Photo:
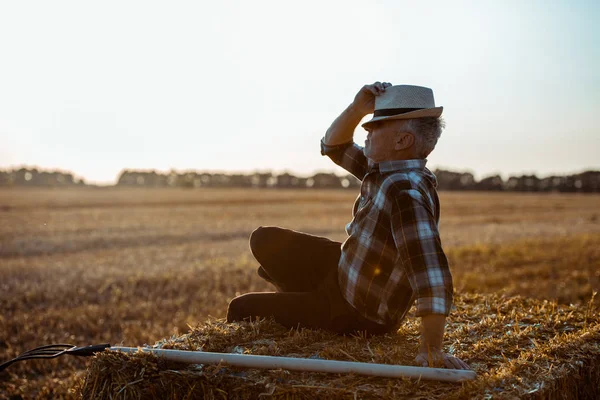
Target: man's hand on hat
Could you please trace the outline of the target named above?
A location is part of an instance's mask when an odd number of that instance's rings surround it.
[[[388,82],[382,82],[384,83],[378,81],[372,84],[364,85],[356,95],[353,102],[353,108],[363,116],[374,112],[375,104],[375,97],[383,93],[387,87],[393,86]]]

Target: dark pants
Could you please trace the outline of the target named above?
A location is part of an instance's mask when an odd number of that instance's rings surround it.
[[[227,322],[239,321],[259,317],[273,317],[279,323],[287,327],[302,327],[326,329],[338,333],[349,333],[359,331],[364,331],[369,334],[378,334],[394,331],[393,327],[378,324],[363,317],[343,298],[338,285],[337,269],[341,251],[341,243],[324,238],[277,227],[260,227],[251,234],[250,247],[255,258],[261,265],[258,270],[259,276],[275,285],[280,292],[249,293],[235,298],[230,302],[227,315]]]

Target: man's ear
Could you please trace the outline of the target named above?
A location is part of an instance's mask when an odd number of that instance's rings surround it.
[[[398,150],[402,150],[410,148],[414,143],[414,136],[412,133],[408,132],[401,132],[397,135],[394,149],[398,151]]]

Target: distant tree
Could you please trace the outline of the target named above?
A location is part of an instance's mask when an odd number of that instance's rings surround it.
[[[511,176],[506,183],[505,187],[507,190],[523,192],[536,192],[540,190],[540,180],[537,176],[533,175],[525,175],[523,176]]]
[[[585,172],[578,174],[574,176],[575,180],[574,184],[577,190],[578,191],[586,193],[596,193],[600,192],[600,171],[585,171]]]
[[[280,188],[296,188],[300,186],[300,179],[297,177],[286,172],[277,176],[277,187]]]
[[[494,175],[482,179],[481,181],[475,183],[472,187],[476,190],[489,191],[500,191],[504,190],[504,183],[500,175]]]
[[[434,173],[436,175],[438,182],[438,190],[469,190],[473,189],[475,184],[475,180],[473,174],[469,173],[462,173],[443,170],[435,170]]]
[[[156,187],[159,186],[159,175],[153,170],[146,172],[143,174],[144,178],[144,186],[152,187]]]
[[[120,174],[117,181],[117,185],[120,186],[132,186],[137,184],[135,177],[135,173],[132,171],[127,170],[123,170]]]
[[[263,188],[269,187],[272,186],[272,180],[273,176],[271,172],[266,173],[262,173],[256,172],[258,173],[253,174],[251,178],[252,187]]]
[[[0,171],[0,186],[8,186],[12,184],[11,176],[9,172],[7,171]]]
[[[342,186],[340,178],[336,175],[332,173],[318,173],[312,176],[313,182],[313,186],[311,187],[318,188],[341,188]]]
[[[235,174],[230,176],[230,185],[234,187],[251,187],[252,185],[251,175],[238,174]]]
[[[32,175],[29,171],[24,168],[21,168],[15,172],[15,176],[14,183],[15,185],[22,186],[27,185],[29,180],[31,180],[31,175]]]

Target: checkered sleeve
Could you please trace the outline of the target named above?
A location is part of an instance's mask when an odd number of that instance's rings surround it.
[[[440,237],[433,211],[419,190],[414,189],[402,190],[398,189],[394,194],[394,199],[391,210],[392,235],[397,249],[400,260],[406,271],[416,299],[416,316],[422,316],[432,314],[438,314],[449,315],[453,299],[453,282],[447,259],[442,248]]]
[[[326,145],[323,138],[321,141],[321,154],[326,155],[335,163],[343,168],[362,181],[368,170],[368,162],[363,152],[363,148],[352,141],[337,145]]]

